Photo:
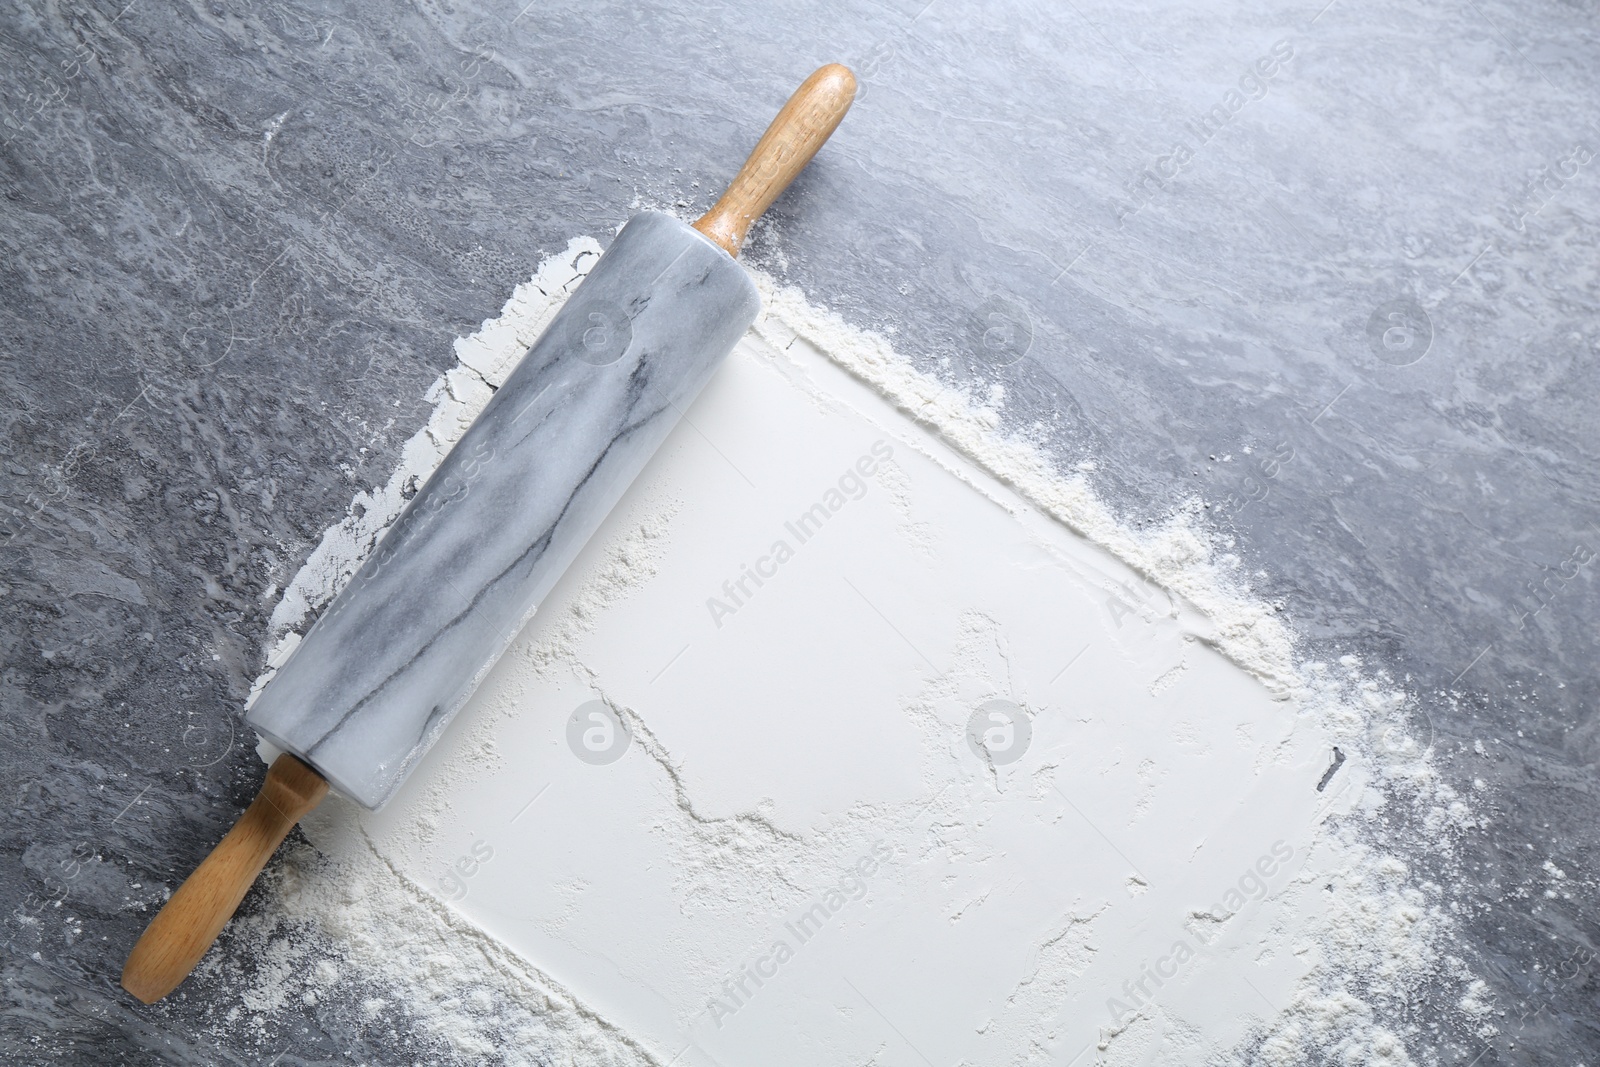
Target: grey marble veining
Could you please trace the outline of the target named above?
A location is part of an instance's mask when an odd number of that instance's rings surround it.
[[[1198,498],[1226,548],[1317,656],[1355,655],[1410,688],[1444,775],[1483,815],[1448,866],[1429,850],[1425,813],[1390,807],[1387,843],[1433,883],[1462,933],[1451,951],[1487,982],[1494,1032],[1442,1030],[1456,1003],[1443,980],[1382,1004],[1384,1019],[1439,1065],[1568,1064],[1600,1061],[1600,855],[1597,633],[1600,457],[1593,414],[1600,387],[1600,162],[1600,15],[1562,0],[1113,3],[542,4],[113,3],[0,9],[0,775],[11,799],[0,835],[1,1059],[24,1064],[450,1062],[398,1013],[374,1025],[352,997],[289,1005],[265,1028],[217,1028],[249,976],[201,974],[161,1006],[131,1006],[111,982],[152,909],[227,829],[261,781],[241,716],[277,591],[361,487],[382,483],[430,408],[421,397],[466,335],[573,234],[607,237],[641,206],[703,211],[794,84],[827,59],[856,66],[864,92],[828,147],[754,232],[745,256],[860,325],[884,329],[929,372],[974,392],[1005,387],[1005,425],[1042,439],[1064,469],[1093,461],[1095,488],[1130,522],[1155,521]],[[1413,341],[1369,328],[1397,300]],[[1546,860],[1577,877],[1552,897]]]
[[[744,268],[691,227],[668,214],[644,213],[630,221],[380,543],[263,691],[246,719],[251,728],[312,764],[339,792],[376,809],[395,791],[512,639],[755,318],[760,299]]]

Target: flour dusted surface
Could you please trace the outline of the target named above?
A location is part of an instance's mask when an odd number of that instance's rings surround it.
[[[1001,431],[1003,391],[974,398],[916,371],[882,337],[861,332],[758,274],[766,308],[753,333],[781,351],[801,338],[1043,513],[1099,545],[1206,617],[1209,641],[1295,707],[1331,743],[1362,757],[1360,777],[1339,816],[1318,823],[1310,866],[1272,896],[1279,918],[1263,935],[1262,954],[1307,961],[1291,998],[1231,1051],[1171,1021],[1154,998],[1100,1029],[1094,1054],[1104,1063],[1136,1063],[1149,1053],[1172,1063],[1234,1058],[1270,1063],[1302,1062],[1313,1050],[1349,1061],[1411,1063],[1405,1039],[1385,1022],[1386,1014],[1429,980],[1459,984],[1464,1020],[1474,1010],[1469,975],[1439,965],[1450,927],[1438,893],[1414,884],[1403,861],[1372,846],[1370,831],[1395,803],[1423,809],[1437,828],[1440,847],[1472,824],[1472,813],[1432,772],[1425,747],[1409,739],[1406,694],[1355,662],[1306,663],[1276,607],[1252,597],[1225,556],[1214,550],[1197,504],[1178,502],[1169,521],[1154,530],[1129,530],[1095,494],[1090,471],[1059,472],[1040,448]],[[520,706],[502,701],[463,727],[468,736],[408,810],[406,838],[377,846],[352,808],[332,804],[306,827],[316,848],[298,847],[277,870],[268,908],[237,925],[228,943],[243,936],[261,961],[239,1001],[242,1014],[260,1021],[345,986],[363,987],[362,1011],[374,1021],[399,1011],[465,1062],[649,1062],[677,1051],[648,1048],[439,899],[438,890],[408,877],[386,855],[420,857],[453,820],[451,782],[500,764],[496,731]],[[456,344],[460,363],[431,387],[434,416],[402,450],[402,462],[386,485],[357,495],[346,519],[328,530],[273,612],[275,649],[262,685],[311,619],[347,579],[599,253],[599,244],[581,237],[516,290],[500,316]],[[655,828],[670,839],[684,878],[714,893],[742,884],[741,868],[782,870],[776,899],[804,895],[866,843],[842,829],[796,840],[758,811],[722,820],[699,811],[670,752],[635,714],[635,742],[656,767],[679,812]],[[513,652],[534,676],[565,673],[594,685],[597,675],[582,658],[585,637],[606,610],[652,576],[680,503],[663,498],[628,514],[625,533],[606,546],[559,618],[541,620],[541,639]],[[1008,1056],[1026,1063],[1059,1039],[1053,1009],[1095,961],[1117,956],[1119,944],[1096,934],[1095,910],[1070,911],[1041,939],[1006,1008],[981,1025],[1015,1030]],[[938,533],[917,518],[897,464],[887,464],[875,484],[893,503],[910,542],[930,551]],[[982,666],[993,639],[974,618],[971,677],[1004,677],[1004,657]],[[907,809],[902,847],[919,849],[930,828]],[[935,805],[931,819],[961,820],[960,797]],[[674,968],[675,952],[663,945],[661,967]]]

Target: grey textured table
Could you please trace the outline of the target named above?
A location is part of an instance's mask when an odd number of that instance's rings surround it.
[[[1477,1045],[1432,1031],[1428,996],[1388,1010],[1440,1064],[1594,1063],[1600,1055],[1600,910],[1595,897],[1600,510],[1597,455],[1600,30],[1592,8],[1532,0],[1128,5],[684,5],[317,6],[114,2],[0,12],[0,329],[3,490],[0,898],[6,918],[0,1058],[15,1063],[368,1063],[433,1054],[423,1036],[357,1026],[342,1002],[305,1008],[297,1024],[263,1036],[216,1031],[210,986],[149,1010],[119,993],[115,975],[147,912],[228,826],[261,777],[236,716],[260,661],[272,595],[359,486],[381,481],[427,412],[422,390],[451,360],[450,341],[497,311],[509,289],[574,234],[608,235],[639,206],[703,210],[787,92],[821,61],[856,65],[866,91],[834,141],[756,234],[747,256],[954,381],[1007,384],[1013,425],[1043,433],[1064,466],[1094,459],[1096,484],[1131,523],[1157,519],[1198,494],[1262,591],[1319,650],[1358,654],[1415,691],[1445,774],[1465,793],[1482,777],[1488,826],[1463,842],[1461,868],[1436,872],[1463,927],[1458,954],[1491,983],[1501,1034]],[[1538,865],[1550,856],[1575,877],[1572,899],[1543,899]],[[1278,461],[1253,470],[1212,460],[1249,447]]]

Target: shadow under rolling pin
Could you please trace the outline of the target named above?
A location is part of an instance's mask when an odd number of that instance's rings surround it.
[[[169,994],[204,956],[283,837],[333,789],[373,810],[393,795],[649,459],[760,310],[756,287],[735,260],[749,227],[807,164],[842,119],[854,98],[856,79],[844,66],[829,64],[810,76],[782,108],[724,194],[692,227],[666,214],[644,213],[632,218],[493,398],[258,698],[246,721],[284,752],[270,767],[260,793],[221,843],[172,896],[135,944],[122,973],[122,986],[147,1004]]]

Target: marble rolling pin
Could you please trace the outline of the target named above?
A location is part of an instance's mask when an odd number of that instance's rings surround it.
[[[493,398],[261,694],[246,720],[284,753],[271,765],[260,793],[230,832],[154,918],[126,961],[121,984],[138,999],[150,1003],[171,992],[203,957],[278,844],[330,789],[374,810],[394,793],[609,512],[758,313],[757,289],[734,259],[751,224],[803,168],[840,122],[855,94],[851,71],[831,64],[816,71],[784,106],[718,203],[692,226],[665,214],[645,213],[632,218]]]

